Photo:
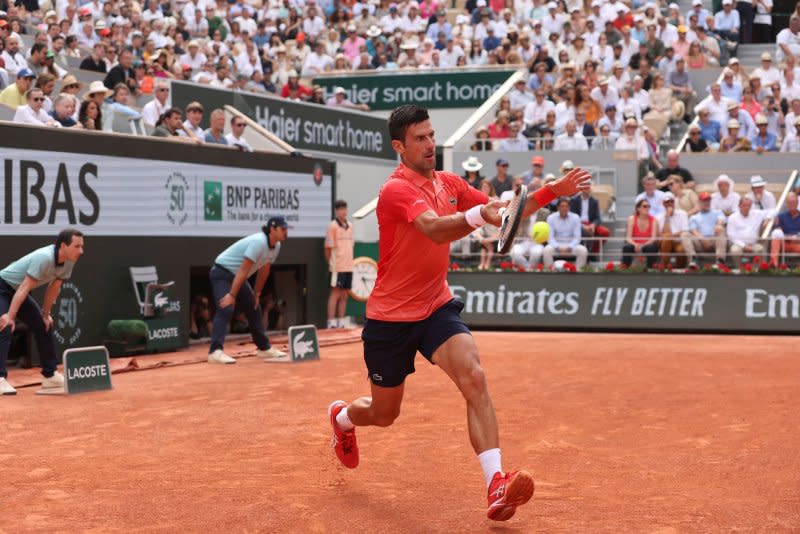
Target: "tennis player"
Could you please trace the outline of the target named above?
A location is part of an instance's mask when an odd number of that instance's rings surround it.
[[[534,495],[533,477],[527,471],[502,471],[497,421],[475,343],[460,316],[464,304],[453,298],[446,281],[450,242],[464,237],[483,224],[501,224],[499,210],[507,202],[489,200],[486,195],[471,187],[459,175],[435,170],[435,149],[434,132],[426,109],[413,105],[403,105],[392,111],[388,124],[393,149],[400,155],[401,163],[381,188],[376,212],[379,226],[379,265],[376,283],[367,305],[366,322],[363,330],[364,356],[371,385],[371,396],[360,397],[348,405],[343,401],[333,401],[328,410],[336,456],[346,467],[355,468],[359,461],[355,426],[390,426],[399,415],[406,377],[415,371],[414,360],[417,351],[447,374],[459,389],[466,401],[469,437],[483,471],[488,491],[488,518],[499,521],[507,520]],[[529,215],[558,196],[572,195],[588,187],[589,174],[576,169],[528,196],[523,216]]]
[[[27,324],[36,341],[42,362],[42,389],[63,388],[65,379],[57,370],[57,359],[53,331],[53,321],[50,311],[58,295],[63,281],[71,277],[73,267],[84,251],[84,241],[82,232],[74,229],[65,229],[59,233],[54,244],[37,249],[7,266],[0,273],[0,338],[0,395],[13,395],[17,392],[6,380],[7,375],[6,362],[10,347],[17,316]],[[42,307],[39,306],[30,294],[31,290],[47,284]]]

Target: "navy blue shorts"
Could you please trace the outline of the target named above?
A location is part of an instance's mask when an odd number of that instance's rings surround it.
[[[350,290],[352,287],[353,272],[340,272],[338,273],[331,273],[331,281],[332,287]]]
[[[392,322],[367,319],[362,332],[362,338],[364,345],[364,356],[369,378],[374,385],[385,387],[395,387],[401,385],[407,376],[415,372],[414,361],[417,352],[420,352],[429,362],[437,349],[450,338],[461,333],[470,333],[468,328],[459,315],[464,307],[464,303],[453,298],[438,309],[426,319],[414,322]]]

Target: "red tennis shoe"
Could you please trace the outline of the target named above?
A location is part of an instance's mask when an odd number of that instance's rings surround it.
[[[488,489],[488,505],[487,518],[496,521],[505,521],[514,516],[517,507],[526,503],[530,500],[534,492],[534,479],[527,471],[513,471],[505,474],[499,472],[495,473]]]
[[[346,408],[347,404],[344,401],[338,400],[333,402],[329,405],[328,412],[331,426],[333,427],[333,432],[332,445],[337,457],[345,467],[352,468],[357,468],[359,461],[359,453],[354,429],[347,431],[342,430],[336,422],[336,417],[342,409]]]

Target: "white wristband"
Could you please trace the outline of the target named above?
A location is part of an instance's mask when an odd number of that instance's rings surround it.
[[[482,226],[486,224],[486,222],[483,218],[481,214],[481,209],[483,205],[476,205],[469,209],[464,213],[466,222],[473,228],[477,228]]]

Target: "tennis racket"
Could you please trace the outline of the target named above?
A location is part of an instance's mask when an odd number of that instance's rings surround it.
[[[500,254],[507,254],[510,250],[513,244],[514,239],[519,229],[522,220],[527,198],[527,186],[521,184],[519,189],[502,213],[501,218],[501,223],[499,235],[499,239],[497,243],[497,252]]]

